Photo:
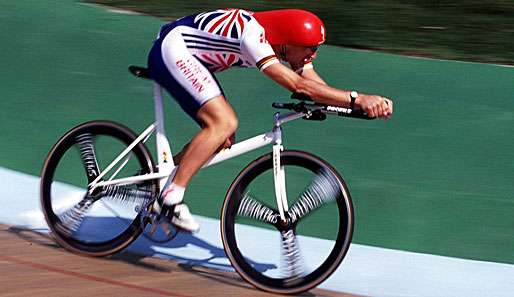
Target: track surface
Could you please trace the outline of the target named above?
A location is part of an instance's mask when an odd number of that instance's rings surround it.
[[[75,255],[60,248],[48,235],[25,229],[0,225],[0,240],[2,247],[0,257],[0,296],[140,296],[173,296],[177,297],[196,296],[268,296],[273,295],[255,289],[246,283],[235,273],[222,272],[198,266],[190,266],[152,257],[142,257],[138,255],[123,252],[108,258],[91,258]],[[316,289],[300,296],[319,296],[352,297],[352,295]]]

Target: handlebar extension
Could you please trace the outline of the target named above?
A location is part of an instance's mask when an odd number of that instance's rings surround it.
[[[335,115],[345,117],[372,120],[376,118],[370,117],[363,110],[357,109],[352,109],[341,107],[320,104],[312,103],[306,103],[306,99],[299,99],[303,101],[299,102],[280,103],[276,102],[272,104],[273,107],[279,109],[286,109],[305,114],[307,116],[303,119],[323,120],[326,118],[325,114],[331,115]],[[304,96],[304,98],[308,98],[310,97]]]

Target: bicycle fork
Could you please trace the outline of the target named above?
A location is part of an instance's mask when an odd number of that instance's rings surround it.
[[[285,176],[284,167],[281,163],[281,159],[280,155],[283,150],[282,139],[282,132],[279,121],[277,121],[278,118],[276,114],[276,122],[275,126],[273,130],[274,135],[273,156],[273,169],[274,179],[275,193],[277,204],[278,209],[281,221],[286,222],[287,220],[285,215],[288,211],[288,204],[287,197]]]

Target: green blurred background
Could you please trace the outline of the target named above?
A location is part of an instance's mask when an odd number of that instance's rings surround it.
[[[379,50],[394,53],[452,59],[509,64],[514,64],[514,1],[509,0],[364,0],[272,1],[222,1],[218,0],[202,1],[150,0],[145,1],[131,0],[91,0],[94,2],[142,12],[170,20],[194,13],[217,8],[234,7],[257,11],[281,8],[301,8],[311,10],[321,17],[327,28],[327,40],[329,44],[355,48]]]
[[[324,122],[299,121],[285,127],[285,147],[314,152],[333,164],[348,182],[355,203],[356,223],[354,242],[368,245],[426,253],[514,264],[514,194],[514,103],[513,96],[514,68],[493,65],[422,59],[330,46],[321,47],[315,63],[317,71],[333,86],[385,95],[395,100],[395,115],[390,121],[363,121],[332,118]],[[153,120],[152,83],[133,78],[126,69],[129,64],[145,65],[147,52],[164,20],[144,15],[118,14],[101,7],[71,0],[54,1],[8,0],[0,2],[0,42],[2,46],[0,80],[0,125],[1,131],[0,166],[38,176],[46,154],[61,135],[75,125],[92,119],[109,119],[120,122],[137,132],[141,131]],[[239,140],[271,129],[273,112],[271,101],[288,100],[289,93],[253,69],[233,69],[217,76],[240,119]],[[268,151],[263,149],[202,171],[194,180],[185,197],[194,213],[216,218],[226,191],[234,176],[250,161]],[[165,100],[166,124],[175,152],[197,131],[197,126],[180,110],[173,100]],[[363,22],[377,11],[372,8],[382,2],[382,11],[395,10],[388,2],[374,1],[366,11],[364,1],[349,1],[332,6],[359,7],[368,14],[349,14]],[[329,20],[343,28],[359,22],[334,17]],[[498,53],[491,56],[500,60],[501,48],[513,40],[504,37],[502,45],[488,44]],[[330,43],[335,38],[334,25],[328,25]],[[322,2],[315,2],[318,9],[333,10]],[[180,14],[198,10],[182,6]],[[485,40],[489,33],[477,34],[473,37]],[[414,28],[414,33],[432,32]],[[401,40],[397,35],[391,35],[392,40]],[[465,48],[475,54],[472,45]],[[204,8],[209,9],[212,4],[206,2]],[[2,195],[2,199],[19,199]],[[381,35],[385,42],[395,43]],[[460,19],[460,14],[449,19]],[[233,6],[238,3],[224,3]]]

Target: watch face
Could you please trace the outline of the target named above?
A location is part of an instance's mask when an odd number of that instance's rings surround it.
[[[357,98],[358,97],[358,93],[355,91],[351,91],[350,96],[353,98]]]

